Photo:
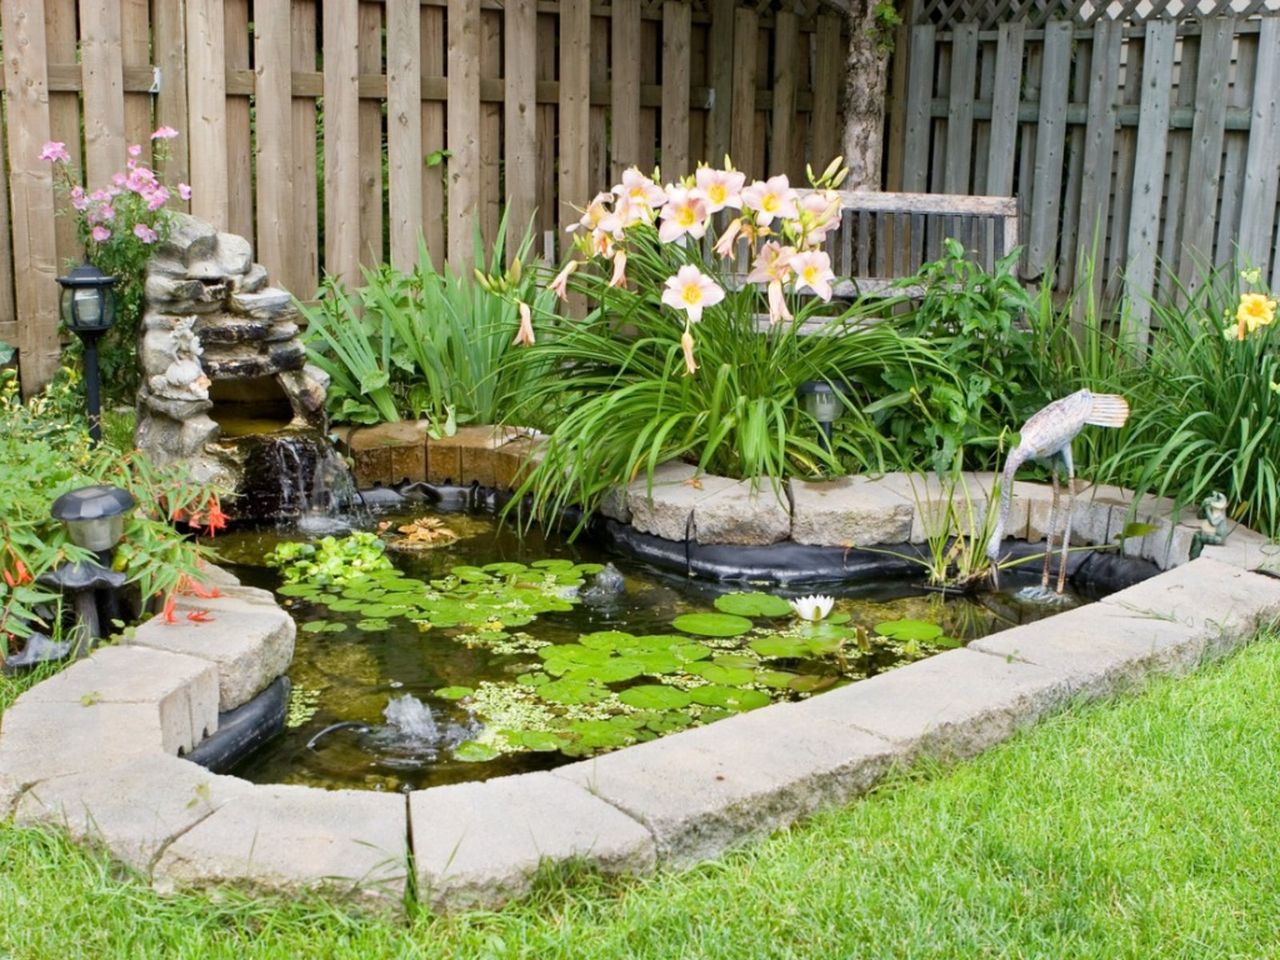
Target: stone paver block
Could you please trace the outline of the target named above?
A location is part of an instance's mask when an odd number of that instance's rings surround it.
[[[513,489],[523,482],[528,472],[536,463],[536,453],[542,448],[542,441],[536,438],[521,436],[503,445],[494,451],[494,486],[501,490]]]
[[[493,485],[495,466],[493,452],[517,434],[514,428],[485,425],[460,427],[453,436],[428,439],[427,462],[427,481],[436,484],[449,482],[465,485],[477,479],[484,485]],[[480,472],[484,476],[474,477],[468,475],[468,468]]]
[[[484,781],[443,786],[410,794],[409,806],[419,895],[436,910],[492,908],[527,893],[539,863],[582,859],[607,874],[648,872],[655,864],[654,841],[647,830],[630,817],[575,784],[547,773],[533,773]]]
[[[228,882],[269,893],[289,895],[317,889],[349,896],[364,905],[379,909],[397,909],[403,899],[408,851],[406,805],[403,797],[356,790],[327,791],[299,786],[261,786],[229,800],[173,842],[160,857],[153,869],[154,884],[164,893],[180,886],[214,886]]]
[[[967,649],[1022,661],[1054,671],[1066,679],[1072,694],[1097,697],[1142,680],[1150,673],[1180,673],[1192,668],[1205,651],[1204,635],[1182,625],[1115,606],[1093,603],[1038,621],[969,642]]]
[[[599,514],[622,523],[629,523],[631,519],[631,514],[627,504],[627,489],[622,487],[615,487],[606,492],[601,501],[599,508]]]
[[[655,471],[651,485],[648,477],[642,474],[628,486],[626,500],[632,526],[638,531],[675,541],[682,541],[691,534],[690,521],[695,505],[713,495],[734,487],[736,481],[708,474],[698,475],[694,466],[681,463],[670,463],[659,466]]]
[[[1255,630],[1280,616],[1280,580],[1251,572],[1213,558],[1202,557],[1109,596],[1099,603],[1163,619],[1204,635],[1208,653],[1222,652],[1247,639]]]
[[[708,859],[745,840],[767,834],[828,803],[839,802],[866,791],[885,773],[893,761],[906,753],[878,738],[804,713],[792,704],[775,706],[559,768],[552,775],[568,779],[631,815],[653,832],[660,862],[682,866]]]
[[[154,704],[122,703],[52,703],[29,700],[25,694],[0,715],[0,777],[7,777],[21,789],[51,777],[112,768],[139,756],[164,753],[164,739],[158,711]]]
[[[169,754],[190,751],[199,742],[217,729],[219,700],[217,668],[207,660],[139,647],[110,646],[99,649],[89,658],[75,663],[32,688],[24,696],[29,702],[77,704],[90,701],[102,704],[123,703],[152,704],[157,711],[162,732],[162,747]]]
[[[357,486],[366,487],[375,484],[394,484],[405,480],[416,482],[426,479],[426,454],[428,421],[402,421],[355,429],[346,436],[345,441],[353,460]]]
[[[790,480],[790,495],[792,503],[792,539],[803,544],[856,547],[907,542],[910,535],[914,511],[914,503],[881,481],[861,476],[852,476],[817,482]]]
[[[887,474],[875,481],[884,492],[896,494],[912,506],[912,518],[908,538],[910,543],[925,543],[930,536],[968,534],[973,530],[981,530],[994,477],[991,473],[979,474],[964,470],[954,484],[940,480],[935,473],[919,474],[897,473]],[[1011,527],[1017,527],[1021,507],[1011,503]],[[948,506],[954,503],[954,513],[948,524]]]
[[[196,624],[181,617],[171,625],[156,617],[139,626],[127,643],[138,646],[196,657],[213,662],[218,668],[219,710],[225,712],[245,703],[285,672],[292,660],[296,627],[291,617],[279,609],[226,598],[194,601],[202,609],[210,610],[211,621]]]
[[[45,780],[32,786],[20,799],[14,818],[21,825],[52,824],[66,829],[75,840],[102,843],[119,860],[145,873],[164,846],[233,798],[256,788],[234,777],[218,776],[199,766],[176,758],[156,755],[134,758],[113,767]]]
[[[795,709],[813,717],[872,733],[912,752],[947,757],[971,757],[1059,707],[1070,694],[1070,687],[1059,674],[1044,668],[959,648],[829,692],[795,705]]]
[[[697,542],[748,545],[772,544],[787,539],[791,532],[791,509],[785,484],[775,489],[767,479],[762,479],[754,490],[750,481],[740,481],[694,504],[694,524]]]

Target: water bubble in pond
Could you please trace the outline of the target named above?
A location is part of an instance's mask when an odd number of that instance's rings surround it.
[[[449,722],[441,726],[430,707],[411,694],[405,694],[391,699],[384,710],[386,724],[370,729],[363,739],[367,747],[377,754],[380,762],[386,765],[401,767],[413,767],[436,760],[440,751],[453,749],[465,741],[477,738],[484,728],[469,712],[465,723]]]
[[[624,577],[618,569],[611,563],[606,563],[601,571],[595,575],[591,585],[580,591],[579,596],[582,601],[591,606],[604,606],[615,602],[625,592],[626,586]]]
[[[420,741],[433,746],[440,735],[432,713],[429,707],[412,695],[405,694],[390,701],[384,711],[384,717],[390,726],[407,739]]]

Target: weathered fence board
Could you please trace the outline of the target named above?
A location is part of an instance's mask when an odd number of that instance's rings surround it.
[[[224,42],[224,16],[222,0],[187,0],[186,38],[187,46],[187,94],[189,125],[188,134],[192,196],[191,212],[222,229],[228,228],[228,198],[229,188],[226,146],[227,130],[226,60]]]
[[[690,81],[691,7],[680,0],[666,0],[663,4],[663,62],[664,80],[662,96],[662,168],[664,176],[670,180],[689,173],[690,159],[689,99],[687,92]]]
[[[87,188],[96,189],[111,186],[111,176],[122,168],[126,142],[124,110],[121,16],[120,0],[82,0],[80,6],[81,38],[80,51],[85,107],[83,123],[84,131]]]
[[[422,109],[421,102],[422,66],[420,6],[417,0],[387,0],[387,64],[388,80],[387,129],[390,259],[396,268],[407,269],[417,262],[420,227],[423,205],[423,184],[420,169],[423,164]],[[526,2],[510,4],[509,10],[528,9]],[[517,124],[509,118],[509,127],[514,133]]]
[[[1202,19],[1187,11],[1171,14],[1152,9],[1145,24],[1083,14],[1020,20],[996,1],[975,0],[963,7],[930,7],[910,28],[902,94],[893,98],[890,130],[901,129],[902,149],[890,145],[886,182],[908,189],[1018,196],[1027,245],[1021,270],[1028,280],[1053,272],[1057,292],[1068,293],[1091,271],[1095,290],[1112,304],[1123,298],[1122,276],[1130,276],[1139,321],[1147,315],[1142,299],[1172,277],[1190,283],[1206,264],[1222,265],[1240,251],[1252,262],[1277,273],[1280,122],[1279,9],[1268,8],[1257,20],[1222,14]],[[914,223],[907,251],[936,252],[934,232],[921,239]],[[962,238],[984,254],[991,248],[980,224]]]

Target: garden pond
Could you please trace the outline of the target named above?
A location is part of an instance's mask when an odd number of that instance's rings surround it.
[[[1018,624],[1059,612],[1063,606],[1022,601],[1014,593],[1028,580],[1002,577],[1003,591],[976,597],[947,597],[902,580],[786,589],[691,579],[609,555],[583,538],[573,543],[534,530],[521,536],[486,513],[415,514],[384,518],[375,530],[308,540],[298,533],[239,531],[218,538],[223,561],[245,582],[273,590],[299,624],[286,731],[231,771],[247,780],[383,790],[403,790],[540,770],[780,701],[804,698]],[[836,597],[833,612],[819,623],[798,619],[787,600],[814,592]]]

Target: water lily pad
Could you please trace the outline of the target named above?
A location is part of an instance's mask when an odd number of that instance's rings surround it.
[[[443,699],[450,700],[459,700],[474,693],[474,689],[467,686],[448,686],[436,690],[435,695]]]
[[[749,647],[763,658],[783,658],[788,659],[805,657],[812,655],[812,647],[810,642],[807,638],[788,635],[772,635],[754,639],[749,642]]]
[[[608,696],[610,692],[606,686],[586,680],[571,680],[563,678],[546,683],[538,688],[539,696],[552,702],[568,705],[596,702]]]
[[[713,662],[725,667],[738,668],[744,667],[749,668],[753,668],[757,666],[759,662],[758,658],[750,655],[738,653],[723,653],[713,656]]]
[[[489,744],[471,740],[462,743],[455,748],[453,752],[454,759],[465,762],[484,762],[494,759],[499,755],[499,750]]]
[[[607,720],[581,720],[571,723],[566,730],[576,737],[579,746],[594,749],[605,749],[619,747],[632,743],[635,739],[634,731]]]
[[[551,752],[561,749],[565,742],[564,739],[548,731],[534,730],[502,730],[501,733],[512,746],[538,752]]]
[[[347,624],[339,621],[312,620],[307,622],[302,625],[301,629],[308,633],[335,633],[344,632],[347,628]]]
[[[712,649],[700,643],[685,642],[672,644],[668,649],[677,659],[686,662],[699,661],[709,658],[713,653]]]
[[[564,673],[565,679],[579,679],[592,680],[602,683],[614,683],[632,679],[639,676],[645,672],[644,664],[635,659],[615,657],[601,664],[592,664],[576,667]]]
[[[628,656],[643,665],[645,675],[659,676],[677,673],[681,668],[681,662],[671,653],[663,651],[653,651],[644,653],[630,654]]]
[[[675,628],[684,632],[703,636],[720,637],[729,637],[744,634],[753,628],[752,622],[744,617],[722,613],[691,613],[676,617],[672,623]]]
[[[531,563],[530,566],[540,570],[567,570],[572,569],[575,565],[572,560],[561,558],[546,558]]]
[[[583,646],[598,649],[611,650],[620,649],[635,638],[632,634],[622,631],[612,630],[608,631],[601,631],[585,634],[579,637],[578,643]]]
[[[673,687],[657,684],[648,684],[629,688],[618,695],[620,701],[629,706],[646,710],[667,710],[685,707],[692,701],[689,694]]]
[[[721,708],[732,711],[745,711],[767,705],[771,700],[766,693],[752,689],[742,689],[719,685],[709,685],[692,689],[690,695],[694,702],[707,706]]]
[[[921,642],[934,640],[943,634],[942,628],[936,624],[921,620],[901,619],[902,620],[886,621],[875,625],[875,632],[879,635],[893,639],[906,640],[912,640]]]
[[[377,618],[362,619],[356,623],[356,627],[360,630],[368,632],[376,632],[388,630],[390,626],[388,620]]]
[[[489,582],[492,578],[489,573],[478,567],[466,565],[453,566],[450,571],[451,575],[466,583]]]
[[[797,675],[786,671],[768,670],[762,670],[756,673],[755,682],[775,689],[788,688],[790,683]]]
[[[326,606],[331,610],[337,612],[350,613],[363,612],[369,604],[368,601],[353,599],[338,599],[326,601]]]
[[[604,571],[604,565],[599,563],[584,562],[576,564],[573,568],[575,572],[584,575],[594,575]]]
[[[546,673],[538,672],[528,672],[518,675],[516,679],[519,684],[532,687],[538,687],[550,682],[550,678]]]
[[[503,577],[507,577],[522,573],[528,569],[526,565],[518,562],[502,561],[487,564],[480,568],[481,572],[491,573]]]
[[[290,597],[313,597],[321,592],[320,587],[307,583],[287,583],[277,588],[276,592],[278,595]]]
[[[792,611],[789,603],[783,598],[761,592],[738,592],[722,595],[716,599],[714,605],[720,612],[746,617],[780,617],[790,615]]]
[[[742,668],[727,667],[714,663],[701,662],[689,664],[686,668],[689,673],[700,676],[714,684],[735,685],[750,684],[754,679],[755,675],[753,670]]]
[[[673,710],[648,720],[645,724],[647,728],[659,734],[669,733],[686,728],[692,723],[692,718],[686,713]]]

